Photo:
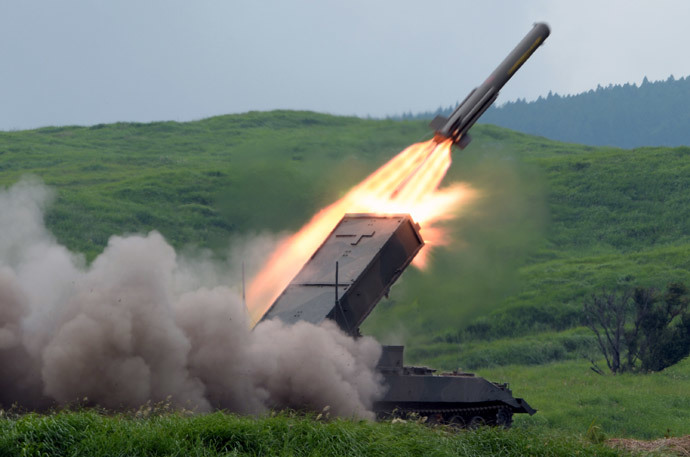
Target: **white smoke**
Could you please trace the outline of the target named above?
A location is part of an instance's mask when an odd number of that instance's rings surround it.
[[[43,224],[43,211],[52,193],[38,181],[24,180],[0,192],[0,407],[16,403],[29,408],[41,408],[88,398],[89,403],[115,409],[137,407],[148,401],[171,401],[175,406],[204,411],[219,408],[246,413],[258,413],[269,408],[292,407],[319,410],[329,404],[335,414],[371,417],[371,404],[383,391],[375,366],[382,348],[372,338],[351,339],[330,322],[317,326],[305,323],[289,326],[273,321],[262,323],[250,332],[247,315],[237,292],[230,288],[230,269],[204,258],[182,258],[156,231],[144,236],[112,237],[105,249],[90,265],[58,243]]]

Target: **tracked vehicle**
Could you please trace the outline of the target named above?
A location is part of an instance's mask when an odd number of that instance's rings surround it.
[[[289,324],[302,320],[316,324],[330,318],[345,332],[354,337],[360,336],[359,327],[380,300],[389,293],[390,288],[424,245],[418,226],[408,214],[381,215],[369,214],[346,214],[339,223],[265,314],[262,320],[278,318]],[[398,416],[404,417],[414,413],[427,417],[431,421],[472,427],[484,424],[509,427],[514,413],[536,413],[523,399],[514,397],[506,384],[495,383],[469,373],[458,372],[435,374],[435,370],[425,367],[405,366],[403,362],[403,346],[385,346],[377,368],[384,380],[387,389],[385,395],[374,404],[374,410],[379,418]]]

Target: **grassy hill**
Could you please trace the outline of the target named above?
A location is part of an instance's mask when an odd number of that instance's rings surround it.
[[[485,161],[509,168],[532,184],[507,191],[504,179],[496,193],[501,217],[507,217],[502,206],[518,198],[512,192],[521,192],[524,218],[518,214],[499,229],[489,223],[489,230],[498,230],[495,241],[484,233],[487,225],[479,217],[477,223],[460,231],[460,238],[475,230],[483,233],[473,242],[487,254],[496,256],[490,269],[480,271],[488,256],[480,256],[479,271],[471,263],[466,269],[482,272],[483,278],[476,278],[470,271],[471,283],[495,278],[494,288],[505,293],[492,302],[479,304],[484,313],[467,328],[438,337],[436,341],[458,342],[523,337],[534,340],[541,331],[562,331],[580,324],[579,312],[584,298],[606,287],[643,285],[661,288],[670,281],[690,282],[689,207],[690,148],[646,148],[631,150],[591,147],[560,143],[485,126],[477,132],[478,141],[456,158],[452,175],[472,181],[471,172],[464,171],[475,161]],[[525,349],[513,360],[518,363],[531,358],[537,363],[580,355],[586,333],[571,331],[559,336],[562,342],[551,354],[545,354],[542,343],[519,341]],[[473,360],[471,343],[465,352],[455,350],[456,358],[441,364],[448,368],[458,364],[470,368],[495,363],[487,359],[482,365]],[[518,271],[507,286],[494,267],[503,259]],[[410,289],[430,291],[443,286],[441,281],[421,282]],[[437,266],[449,272],[455,260],[446,252],[440,254],[441,261]],[[480,345],[483,352],[498,352],[504,341]],[[459,289],[455,302],[458,314],[468,309]],[[411,308],[404,305],[394,311],[400,313]],[[523,255],[514,263],[516,252]],[[529,346],[533,346],[539,353],[532,353]],[[487,187],[480,178],[477,185]],[[543,213],[537,210],[543,203]]]
[[[117,124],[76,127],[46,128],[30,131],[0,133],[0,184],[8,185],[27,173],[36,175],[57,190],[57,200],[48,213],[47,224],[62,243],[93,258],[103,247],[111,234],[160,230],[177,248],[189,243],[205,247],[223,247],[228,234],[264,230],[294,230],[318,208],[367,173],[374,162],[380,162],[406,145],[410,128],[390,120],[387,128],[380,129],[372,122],[306,113],[275,112],[268,114],[251,113],[239,116],[226,116],[188,123]],[[335,175],[341,181],[332,185]]]
[[[517,392],[542,411],[528,422],[558,428],[570,422],[574,432],[583,432],[593,419],[599,419],[609,430],[633,436],[661,436],[668,427],[675,433],[689,433],[687,395],[681,393],[690,373],[687,362],[668,375],[611,378],[609,389],[649,391],[642,406],[623,394],[617,402],[630,410],[663,408],[664,416],[654,416],[646,426],[633,417],[626,421],[613,416],[595,392],[596,379],[584,357],[597,354],[592,336],[581,326],[582,299],[604,287],[638,285],[662,287],[670,281],[690,282],[690,148],[601,148],[561,143],[486,125],[473,129],[474,142],[464,151],[456,151],[446,182],[464,180],[480,191],[480,197],[450,228],[457,241],[447,249],[435,251],[432,267],[426,271],[408,269],[388,299],[381,302],[362,330],[388,343],[407,343],[407,360],[446,369],[465,367],[494,380],[510,380]],[[410,143],[430,137],[425,121],[362,120],[303,112],[278,111],[216,117],[189,123],[114,124],[89,127],[65,127],[0,133],[0,186],[9,186],[28,173],[37,176],[55,189],[55,200],[46,213],[46,224],[62,244],[92,259],[101,251],[110,235],[158,230],[178,249],[191,245],[211,249],[222,257],[233,237],[296,230],[319,208],[326,205]],[[566,377],[580,381],[582,396],[563,396],[557,387]],[[674,392],[657,403],[657,380]]]
[[[564,144],[487,125],[474,129],[475,141],[464,151],[456,151],[446,182],[464,180],[480,191],[481,198],[451,227],[457,242],[448,249],[437,251],[431,268],[423,273],[410,268],[393,292],[392,299],[381,303],[365,328],[383,339],[446,343],[532,336],[541,332],[560,332],[578,326],[582,299],[603,286],[634,284],[660,287],[673,280],[690,282],[690,191],[690,148],[647,148],[628,150]],[[223,255],[232,235],[296,230],[319,208],[326,205],[410,143],[427,138],[430,134],[423,121],[362,120],[302,112],[279,111],[217,117],[190,123],[117,124],[88,127],[65,127],[0,133],[0,185],[8,186],[26,174],[36,175],[56,190],[56,198],[45,216],[48,227],[64,245],[93,259],[113,234],[159,230],[177,249],[189,245],[211,248]],[[581,339],[581,331],[563,335],[564,340]]]

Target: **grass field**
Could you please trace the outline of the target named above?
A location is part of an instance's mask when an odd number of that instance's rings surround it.
[[[690,435],[690,360],[686,359],[680,363],[659,373],[644,375],[626,374],[614,376],[600,376],[589,369],[589,361],[572,361],[534,366],[509,366],[479,370],[478,374],[494,380],[509,380],[514,394],[526,398],[539,412],[531,417],[523,415],[516,416],[515,426],[531,429],[548,429],[573,433],[584,433],[593,422],[609,437],[630,437],[646,439],[659,438],[666,435],[675,436]]]

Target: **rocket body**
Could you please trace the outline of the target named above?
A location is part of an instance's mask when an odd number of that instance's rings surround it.
[[[550,28],[544,23],[536,23],[533,28],[480,86],[471,91],[469,95],[458,106],[448,118],[438,116],[431,121],[430,125],[436,132],[439,139],[452,139],[454,143],[463,150],[471,140],[467,132],[498,97],[499,91],[550,34]]]

